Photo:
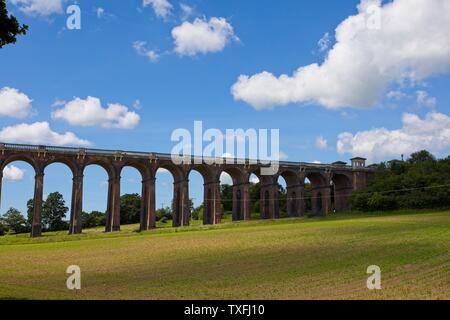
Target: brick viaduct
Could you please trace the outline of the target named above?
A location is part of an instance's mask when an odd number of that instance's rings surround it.
[[[25,161],[35,169],[34,207],[31,237],[41,236],[41,214],[43,199],[44,168],[53,163],[61,163],[67,165],[73,174],[72,197],[70,212],[70,234],[77,234],[82,232],[81,214],[82,210],[83,177],[84,169],[89,165],[98,165],[104,168],[108,175],[108,191],[106,233],[120,230],[120,177],[122,169],[128,166],[136,168],[142,176],[142,195],[140,221],[140,230],[148,230],[155,227],[155,177],[158,169],[163,168],[169,171],[174,179],[173,202],[173,227],[189,225],[189,201],[188,178],[191,170],[196,170],[202,175],[204,182],[204,224],[220,224],[221,211],[220,190],[220,176],[223,171],[231,176],[233,183],[233,221],[250,219],[249,179],[251,174],[258,176],[261,186],[260,203],[261,219],[275,219],[279,217],[278,198],[278,179],[281,175],[285,179],[287,188],[287,215],[294,217],[301,216],[305,214],[304,184],[307,177],[312,187],[312,211],[316,214],[327,214],[331,209],[331,187],[334,187],[334,210],[339,211],[348,209],[348,197],[352,191],[365,187],[371,169],[367,168],[363,158],[352,158],[352,167],[340,162],[328,165],[288,162],[280,162],[278,173],[272,176],[260,175],[262,164],[246,161],[241,164],[220,163],[212,165],[204,164],[187,164],[175,165],[168,154],[150,153],[62,147],[9,144],[0,143],[0,194],[4,167],[14,161]]]

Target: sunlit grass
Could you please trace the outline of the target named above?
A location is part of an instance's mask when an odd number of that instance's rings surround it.
[[[70,299],[317,299],[343,299],[348,298],[377,299],[450,299],[450,211],[422,212],[405,211],[393,213],[373,213],[367,214],[349,213],[329,216],[325,218],[303,218],[231,223],[229,216],[218,226],[202,226],[198,220],[191,227],[171,228],[170,220],[158,229],[145,232],[137,232],[138,225],[122,226],[120,232],[104,234],[104,228],[84,230],[83,235],[69,236],[65,232],[47,233],[40,239],[30,239],[28,235],[15,235],[0,237],[0,297],[7,298]],[[73,292],[66,289],[66,267],[73,264],[80,265],[82,272],[82,291]],[[366,287],[366,267],[373,264],[380,265],[382,272],[382,291],[369,291]]]

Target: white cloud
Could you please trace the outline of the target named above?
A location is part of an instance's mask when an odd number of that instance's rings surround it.
[[[32,100],[25,94],[18,91],[17,89],[8,87],[4,87],[0,89],[0,116],[6,116],[18,118],[23,118],[29,115],[31,108],[31,104]]]
[[[317,136],[315,142],[315,146],[319,149],[323,150],[327,149],[328,145],[328,143],[326,139],[322,136]]]
[[[228,173],[224,172],[222,172],[220,176],[220,180],[221,184],[226,185],[233,185],[233,182],[231,177]]]
[[[329,108],[352,107],[371,107],[379,101],[388,87],[403,81],[417,83],[433,75],[446,72],[450,66],[450,2],[443,0],[396,0],[381,5],[381,0],[362,0],[358,8],[358,14],[348,17],[336,28],[335,35],[336,42],[321,65],[316,63],[301,67],[294,72],[292,76],[286,75],[276,76],[266,71],[251,76],[241,75],[231,89],[235,100],[241,100],[251,105],[256,109],[263,109],[293,103],[314,103]],[[380,28],[376,28],[371,22],[376,16],[380,17]],[[378,10],[379,14],[374,15],[374,8]]]
[[[393,100],[398,101],[408,97],[408,95],[407,94],[402,92],[403,91],[395,90],[391,90],[393,91],[389,91],[386,96],[388,97],[386,98]]]
[[[315,160],[310,163],[314,164],[321,164],[321,161],[317,160]]]
[[[6,127],[0,130],[0,141],[14,143],[27,143],[39,145],[44,144],[61,146],[64,145],[80,145],[87,146],[92,144],[89,141],[78,138],[75,134],[71,132],[59,133],[52,131],[48,122],[37,122],[30,124],[26,124],[24,123]]]
[[[204,54],[211,52],[221,52],[231,40],[238,40],[234,33],[233,27],[229,24],[225,18],[212,17],[209,21],[204,19],[196,18],[193,23],[185,21],[180,25],[172,29],[172,35],[175,45],[175,52],[181,55],[193,56],[199,54],[199,53]]]
[[[170,15],[173,8],[172,4],[167,0],[143,0],[143,6],[145,7],[152,6],[152,7],[154,11],[157,16],[166,19]]]
[[[433,108],[435,107],[437,103],[437,99],[434,97],[429,96],[428,92],[421,90],[420,90],[416,92],[416,101],[419,106],[425,106],[423,107]]]
[[[52,14],[58,13],[58,14],[63,12],[63,3],[66,0],[11,0],[11,3],[19,8],[19,10],[29,15],[33,15],[48,16]]]
[[[133,47],[138,54],[147,57],[151,62],[155,62],[158,61],[159,57],[159,55],[155,50],[151,50],[147,48],[147,43],[143,41],[136,41],[133,43]]]
[[[193,8],[185,4],[181,3],[180,2],[180,7],[182,12],[181,19],[184,21],[188,19],[194,12]]]
[[[325,33],[323,37],[318,41],[318,44],[320,52],[322,52],[326,51],[329,47],[331,43],[330,36],[328,32],[326,33]]]
[[[445,114],[435,112],[431,112],[426,115],[424,119],[419,118],[419,116],[409,113],[405,113],[402,118],[403,127],[396,130],[389,130],[385,128],[377,128],[365,131],[358,132],[354,134],[347,132],[341,133],[338,137],[337,146],[337,150],[340,154],[349,153],[355,156],[362,156],[367,158],[371,161],[377,161],[384,160],[390,157],[398,158],[402,154],[407,155],[417,151],[425,149],[431,152],[440,152],[450,149],[450,117]]]
[[[3,170],[3,177],[5,180],[14,181],[22,181],[25,173],[25,171],[13,165],[8,165],[10,166],[6,166]]]
[[[107,108],[103,108],[99,98],[88,96],[85,100],[77,97],[65,104],[63,108],[57,110],[52,113],[52,117],[55,119],[61,119],[67,121],[70,125],[89,126],[99,126],[107,128],[115,128],[130,129],[136,127],[139,123],[140,117],[137,113],[128,110],[126,106],[116,103],[112,104],[108,104]]]

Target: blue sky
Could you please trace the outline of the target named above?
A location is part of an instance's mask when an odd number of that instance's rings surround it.
[[[215,1],[135,0],[121,1],[7,0],[8,9],[30,27],[29,34],[18,38],[18,43],[0,48],[0,110],[0,140],[23,143],[43,139],[42,143],[75,145],[87,140],[96,148],[169,152],[175,144],[170,139],[172,131],[178,128],[192,129],[194,120],[202,120],[205,128],[234,129],[280,128],[280,148],[290,161],[321,162],[346,161],[354,155],[367,157],[371,161],[381,161],[426,148],[441,156],[447,156],[450,150],[449,88],[450,44],[449,6],[443,1],[412,0],[408,3],[423,15],[412,16],[405,8],[406,0],[386,1],[313,1],[225,0]],[[33,195],[33,171],[28,165],[19,162],[11,164],[25,173],[12,170],[11,178],[3,181],[1,213],[11,206],[25,210],[25,201]],[[106,210],[106,174],[99,168],[89,167],[85,174],[84,210]],[[60,190],[70,205],[71,181],[69,170],[61,165],[52,165],[46,173],[44,193]],[[380,10],[381,24],[379,29],[370,30],[344,25],[353,16],[370,18],[370,5]],[[172,178],[166,173],[158,173],[157,206],[170,204]],[[122,193],[140,192],[140,176],[132,168],[123,173]],[[66,8],[75,3],[81,8],[81,30],[68,30]],[[189,188],[198,205],[202,200],[201,177],[193,172]],[[78,108],[97,110],[81,118],[76,118]],[[106,111],[112,104],[121,109],[109,116]],[[294,73],[299,67],[308,67],[296,77]],[[48,122],[47,127],[31,125]],[[315,62],[319,69],[311,70]],[[63,135],[70,131],[74,136]]]

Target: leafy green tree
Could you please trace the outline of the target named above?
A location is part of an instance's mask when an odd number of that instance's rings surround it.
[[[31,229],[31,227],[33,220],[34,202],[34,200],[33,199],[29,199],[27,202],[27,224]]]
[[[46,229],[50,231],[54,231],[63,230],[68,228],[68,223],[64,219],[69,209],[65,206],[65,202],[61,193],[57,192],[54,192],[49,194],[43,205],[42,214],[42,222]]]
[[[91,213],[83,212],[82,213],[82,227],[85,228],[92,228],[100,226],[104,226],[106,223],[106,213],[97,211],[92,211]]]
[[[450,158],[440,159],[436,159],[433,155],[426,151],[420,151],[412,154],[406,161],[391,161],[387,163],[381,163],[376,166],[373,176],[369,179],[367,187],[361,190],[353,192],[350,198],[351,208],[365,211],[382,210],[390,210],[400,208],[437,208],[450,206],[450,168]]]
[[[407,161],[411,164],[414,164],[421,163],[429,161],[431,162],[436,160],[436,158],[429,152],[425,150],[421,150],[410,155],[410,157]]]
[[[221,185],[221,201],[224,211],[231,212],[232,210],[233,190],[233,186],[229,185]]]
[[[121,224],[130,224],[139,223],[140,219],[141,203],[141,196],[136,193],[132,194],[125,194],[120,197],[120,214]]]
[[[20,25],[16,18],[12,15],[8,14],[6,6],[6,0],[0,0],[0,47],[1,49],[4,45],[11,44],[16,42],[16,36],[21,34],[25,35],[28,29],[28,25]]]
[[[193,210],[192,213],[192,219],[195,220],[202,220],[203,218],[203,204]]]
[[[157,209],[155,215],[156,213],[156,220],[162,222],[172,219],[172,211],[170,207],[165,207],[163,208]]]
[[[14,232],[15,233],[22,233],[27,231],[27,222],[19,210],[16,209],[11,207],[0,219],[2,224],[8,229]]]
[[[250,209],[251,213],[260,213],[260,191],[261,189],[259,181],[258,183],[250,183],[249,189],[250,205]]]

